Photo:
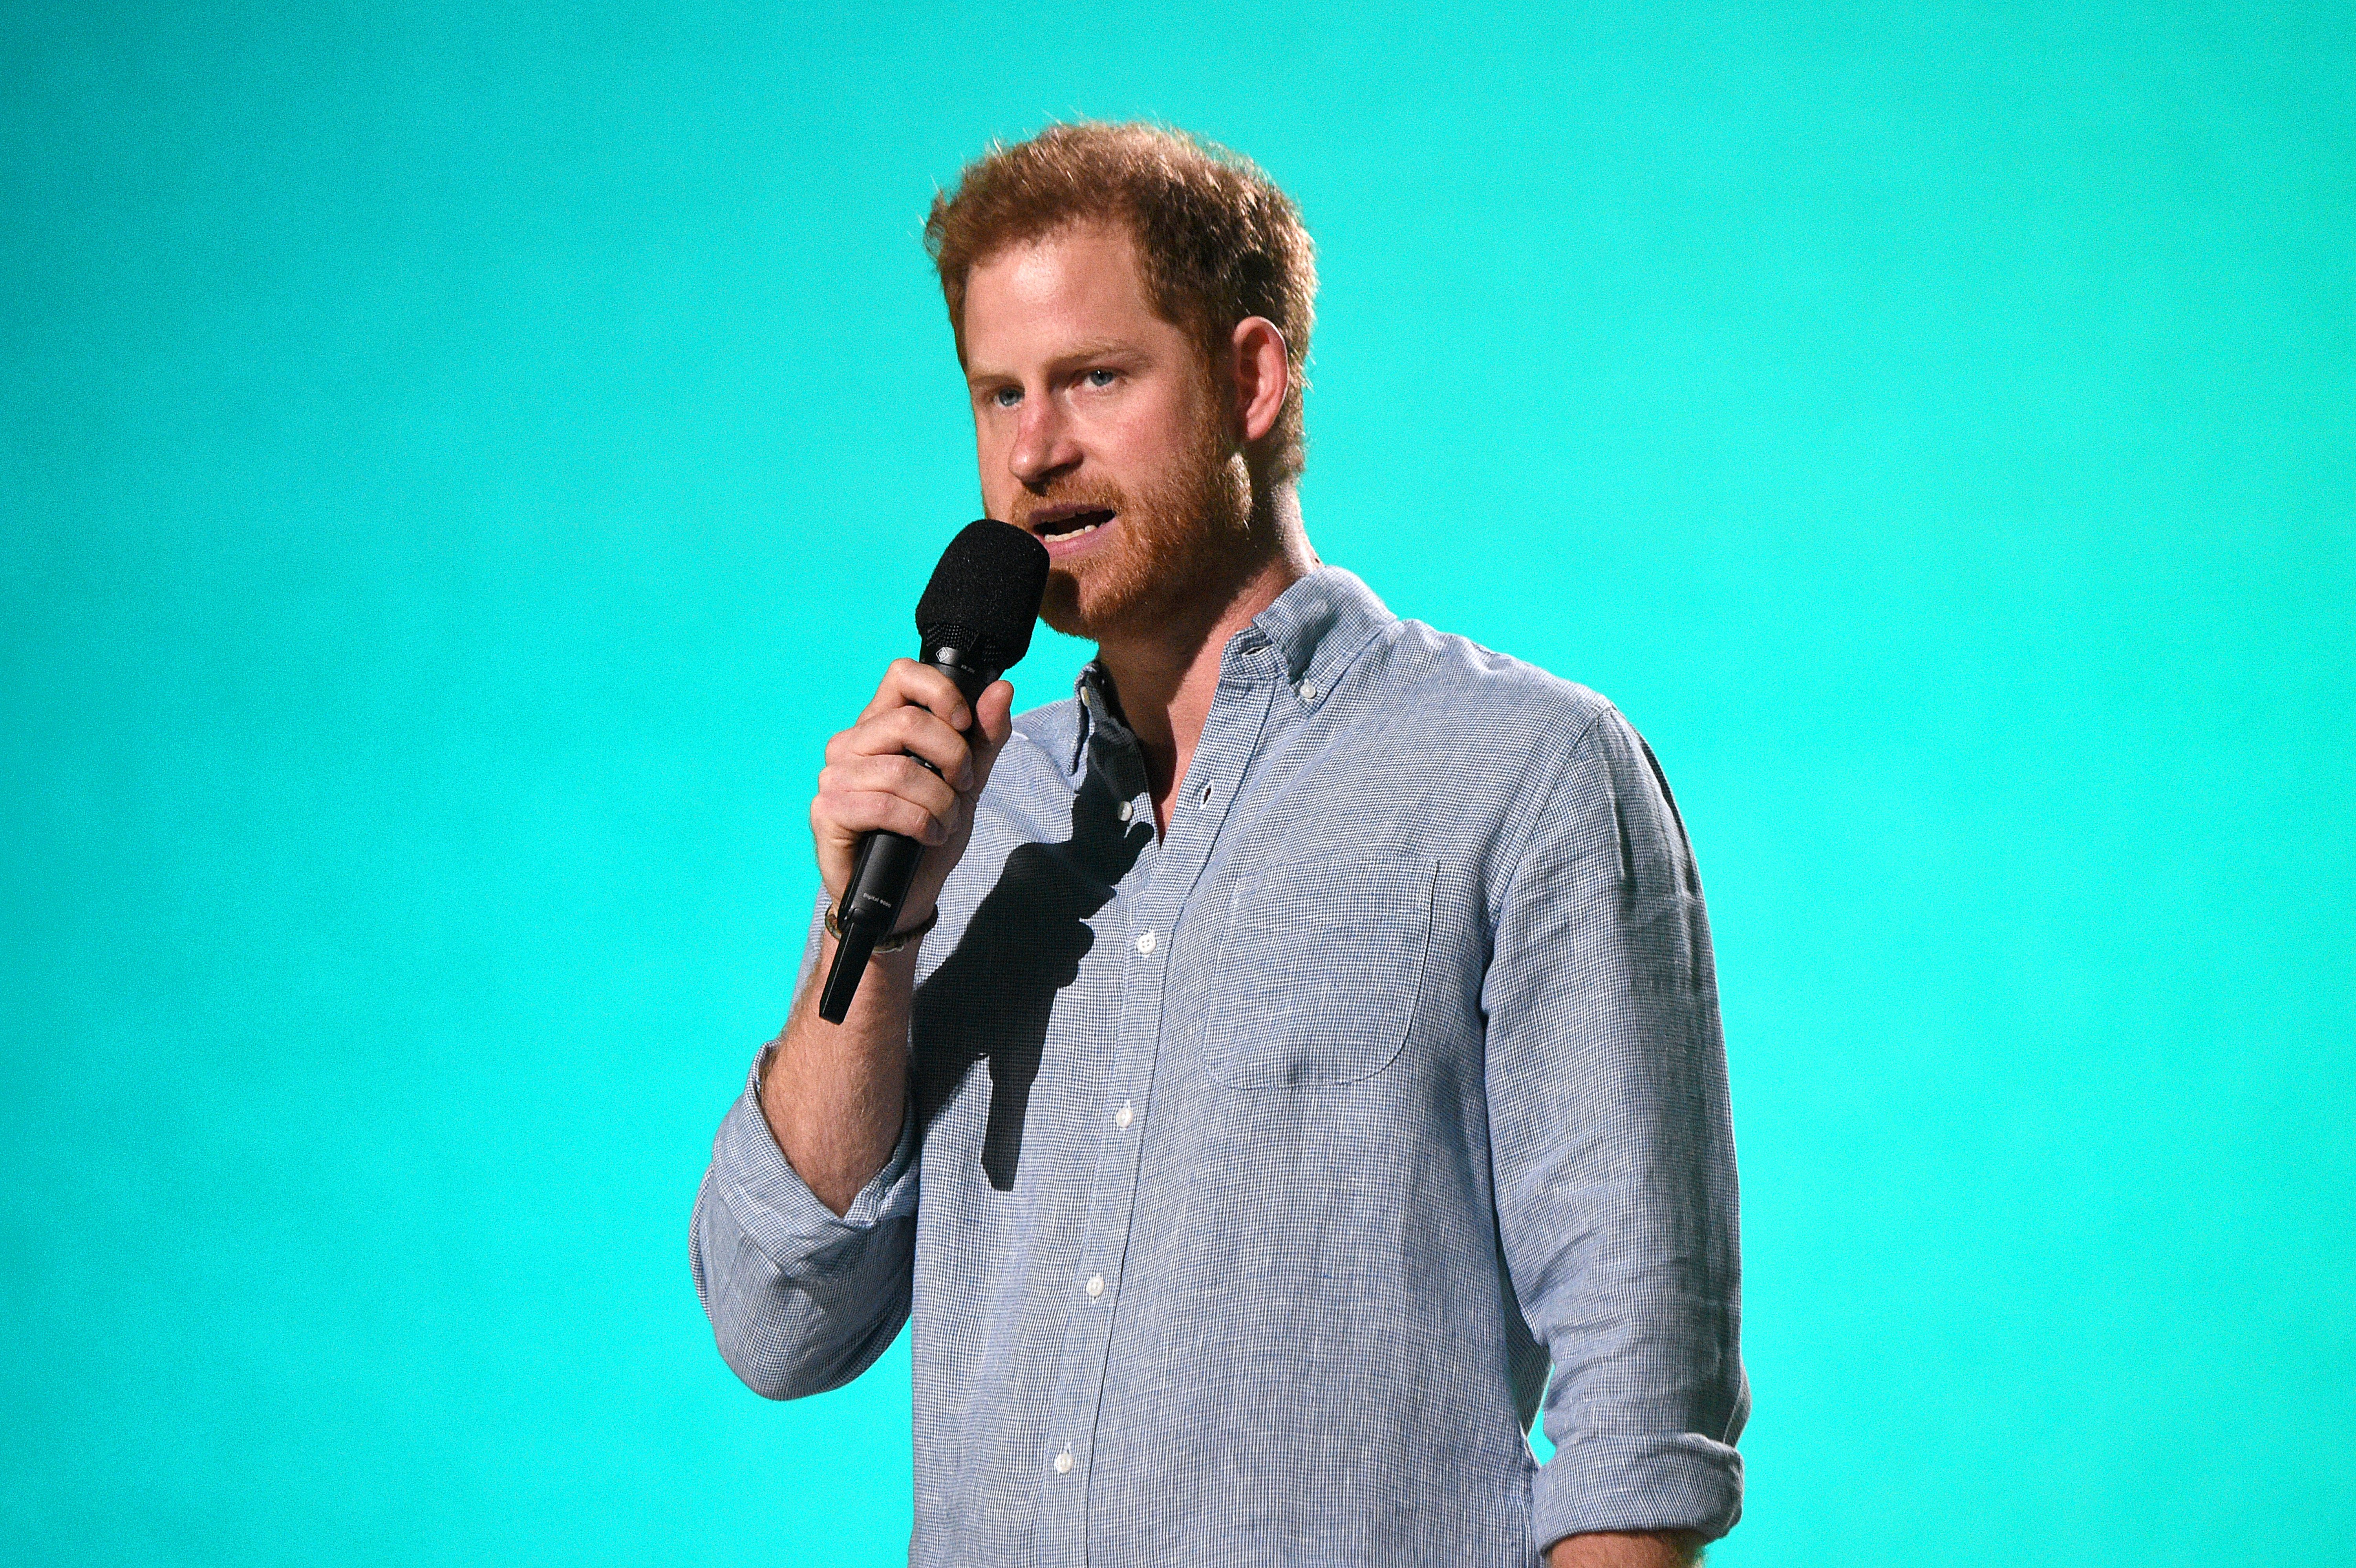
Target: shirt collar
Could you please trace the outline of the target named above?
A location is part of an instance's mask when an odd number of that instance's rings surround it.
[[[1321,564],[1289,588],[1229,640],[1222,655],[1222,675],[1248,675],[1245,657],[1264,649],[1274,649],[1285,678],[1305,708],[1316,707],[1349,663],[1398,619],[1365,585],[1347,570]],[[1101,726],[1110,738],[1127,738],[1130,733],[1116,710],[1109,676],[1098,660],[1092,660],[1080,672],[1074,690],[1078,700],[1078,719],[1068,772],[1078,778],[1093,733]]]

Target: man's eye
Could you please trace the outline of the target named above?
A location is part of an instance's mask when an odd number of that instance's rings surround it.
[[[1118,379],[1119,373],[1113,370],[1098,368],[1083,372],[1082,383],[1091,388],[1101,389],[1112,385]]]
[[[990,393],[991,403],[1000,408],[1012,408],[1020,403],[1022,394],[1018,387],[1001,387]]]

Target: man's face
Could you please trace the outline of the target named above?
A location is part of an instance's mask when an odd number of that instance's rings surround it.
[[[1125,229],[1089,225],[997,252],[969,272],[964,306],[965,348],[983,497],[989,514],[1028,529],[1046,542],[1053,565],[1042,617],[1057,630],[1095,640],[1148,630],[1175,609],[1213,588],[1248,544],[1248,478],[1196,340],[1151,308]]]

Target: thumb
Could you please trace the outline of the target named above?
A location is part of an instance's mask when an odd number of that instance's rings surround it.
[[[1002,747],[1011,736],[1013,691],[1011,683],[1001,679],[986,688],[975,703],[976,726],[979,732],[974,747],[975,790],[979,790],[986,783]]]

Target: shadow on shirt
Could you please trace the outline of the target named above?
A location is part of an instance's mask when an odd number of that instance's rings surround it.
[[[924,983],[914,998],[912,1076],[920,1124],[927,1129],[978,1060],[988,1060],[992,1088],[980,1156],[986,1176],[996,1191],[1012,1190],[1019,1165],[1026,1112],[1057,993],[1074,982],[1096,936],[1087,920],[1106,905],[1154,834],[1150,821],[1119,822],[1119,805],[1102,771],[1091,768],[1074,801],[1071,838],[1062,843],[1023,844],[1009,854],[997,882],[978,906],[956,948]]]

